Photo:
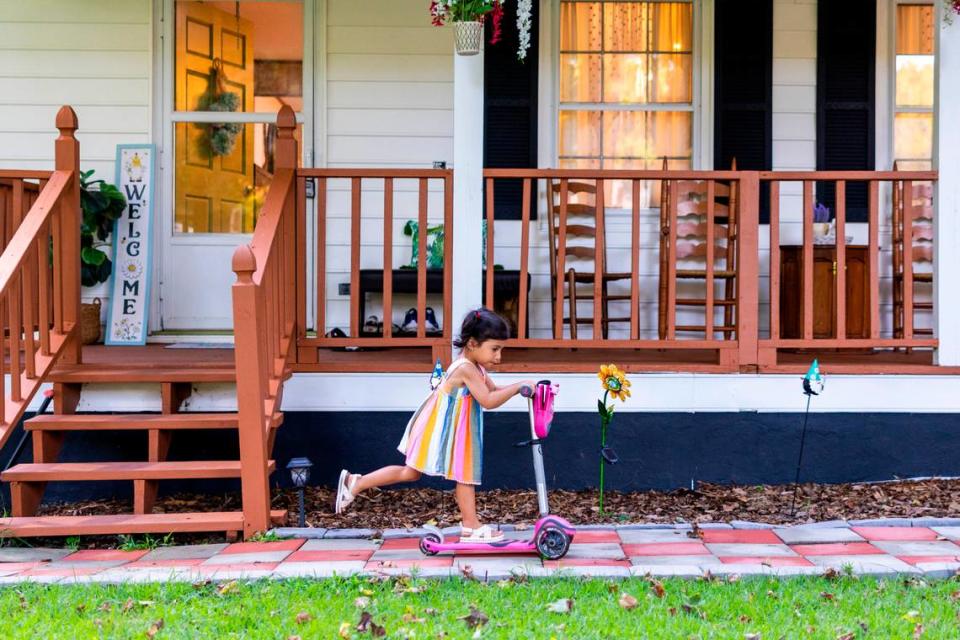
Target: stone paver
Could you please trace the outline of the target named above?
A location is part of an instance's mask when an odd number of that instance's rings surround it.
[[[829,569],[872,575],[910,574],[938,578],[953,576],[960,568],[960,527],[905,519],[853,522],[836,521],[791,527],[774,527],[756,523],[700,525],[702,538],[689,537],[689,524],[663,525],[595,526],[579,530],[566,556],[558,561],[543,561],[534,554],[477,554],[424,556],[419,550],[419,530],[388,530],[372,540],[373,530],[304,530],[300,538],[276,541],[165,547],[149,551],[77,550],[0,547],[0,586],[26,581],[67,584],[164,582],[303,577],[321,578],[359,574],[386,576],[409,575],[439,579],[464,576],[467,566],[476,580],[496,581],[520,574],[531,578],[549,576],[617,578],[646,575],[697,578],[706,572],[722,577],[817,575]],[[508,539],[528,539],[533,529],[503,526]],[[446,534],[455,542],[456,527]]]
[[[862,542],[863,538],[849,528],[834,527],[826,528],[798,527],[774,529],[774,533],[785,543],[790,545],[801,544],[818,544],[829,543]]]

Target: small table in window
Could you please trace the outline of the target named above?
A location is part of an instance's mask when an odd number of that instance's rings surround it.
[[[508,270],[494,269],[494,310],[503,315],[511,326],[511,337],[515,339],[518,322],[520,279],[520,270]],[[366,293],[383,293],[383,269],[361,269],[359,273],[359,300],[360,322],[366,322]],[[392,274],[392,293],[411,294],[416,295],[418,275],[417,269],[393,269]],[[443,294],[443,269],[426,269],[426,294]],[[484,270],[482,281],[482,295],[485,303],[486,287],[486,270]],[[454,319],[453,335],[459,330],[460,319]],[[530,289],[530,276],[528,272],[527,279],[528,293]],[[369,337],[374,334],[361,332],[360,336]],[[529,294],[527,304],[527,317],[529,320]],[[394,312],[400,307],[394,306]],[[529,321],[527,332],[529,336]]]

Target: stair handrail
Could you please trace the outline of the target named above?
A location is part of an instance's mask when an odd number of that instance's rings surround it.
[[[233,255],[232,266],[237,278],[232,287],[237,397],[241,468],[241,484],[245,537],[266,529],[270,524],[269,460],[273,439],[274,415],[280,411],[283,381],[288,374],[296,343],[296,204],[295,176],[298,153],[295,113],[288,105],[278,112],[275,162],[276,169],[250,243],[238,246]]]
[[[4,444],[39,389],[57,363],[80,364],[81,346],[79,339],[80,285],[80,221],[79,144],[75,135],[78,125],[76,113],[70,106],[63,106],[56,115],[56,125],[59,135],[55,142],[55,170],[33,172],[17,170],[0,170],[0,178],[9,179],[12,203],[9,209],[15,231],[0,255],[0,326],[6,335],[0,350],[0,381],[9,373],[11,380],[9,394],[0,384],[0,448]],[[39,178],[41,189],[29,210],[24,214],[25,181]]]

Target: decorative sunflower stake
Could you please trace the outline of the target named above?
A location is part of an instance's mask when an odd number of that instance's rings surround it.
[[[601,365],[598,376],[601,381],[604,392],[603,398],[598,400],[598,410],[601,420],[601,434],[599,494],[599,514],[604,516],[604,495],[605,465],[618,463],[618,457],[614,450],[607,446],[607,430],[613,416],[614,410],[614,404],[607,404],[609,398],[618,399],[623,403],[631,395],[629,389],[631,385],[625,374],[614,364]]]

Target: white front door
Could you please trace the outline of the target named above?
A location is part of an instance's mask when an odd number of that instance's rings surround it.
[[[164,7],[164,136],[164,180],[165,194],[160,233],[159,317],[163,331],[228,330],[232,328],[231,286],[235,280],[230,259],[238,244],[249,242],[274,173],[273,158],[276,136],[276,114],[283,105],[290,105],[298,114],[297,136],[306,157],[311,157],[302,142],[311,140],[309,89],[303,63],[313,2],[165,0]]]

